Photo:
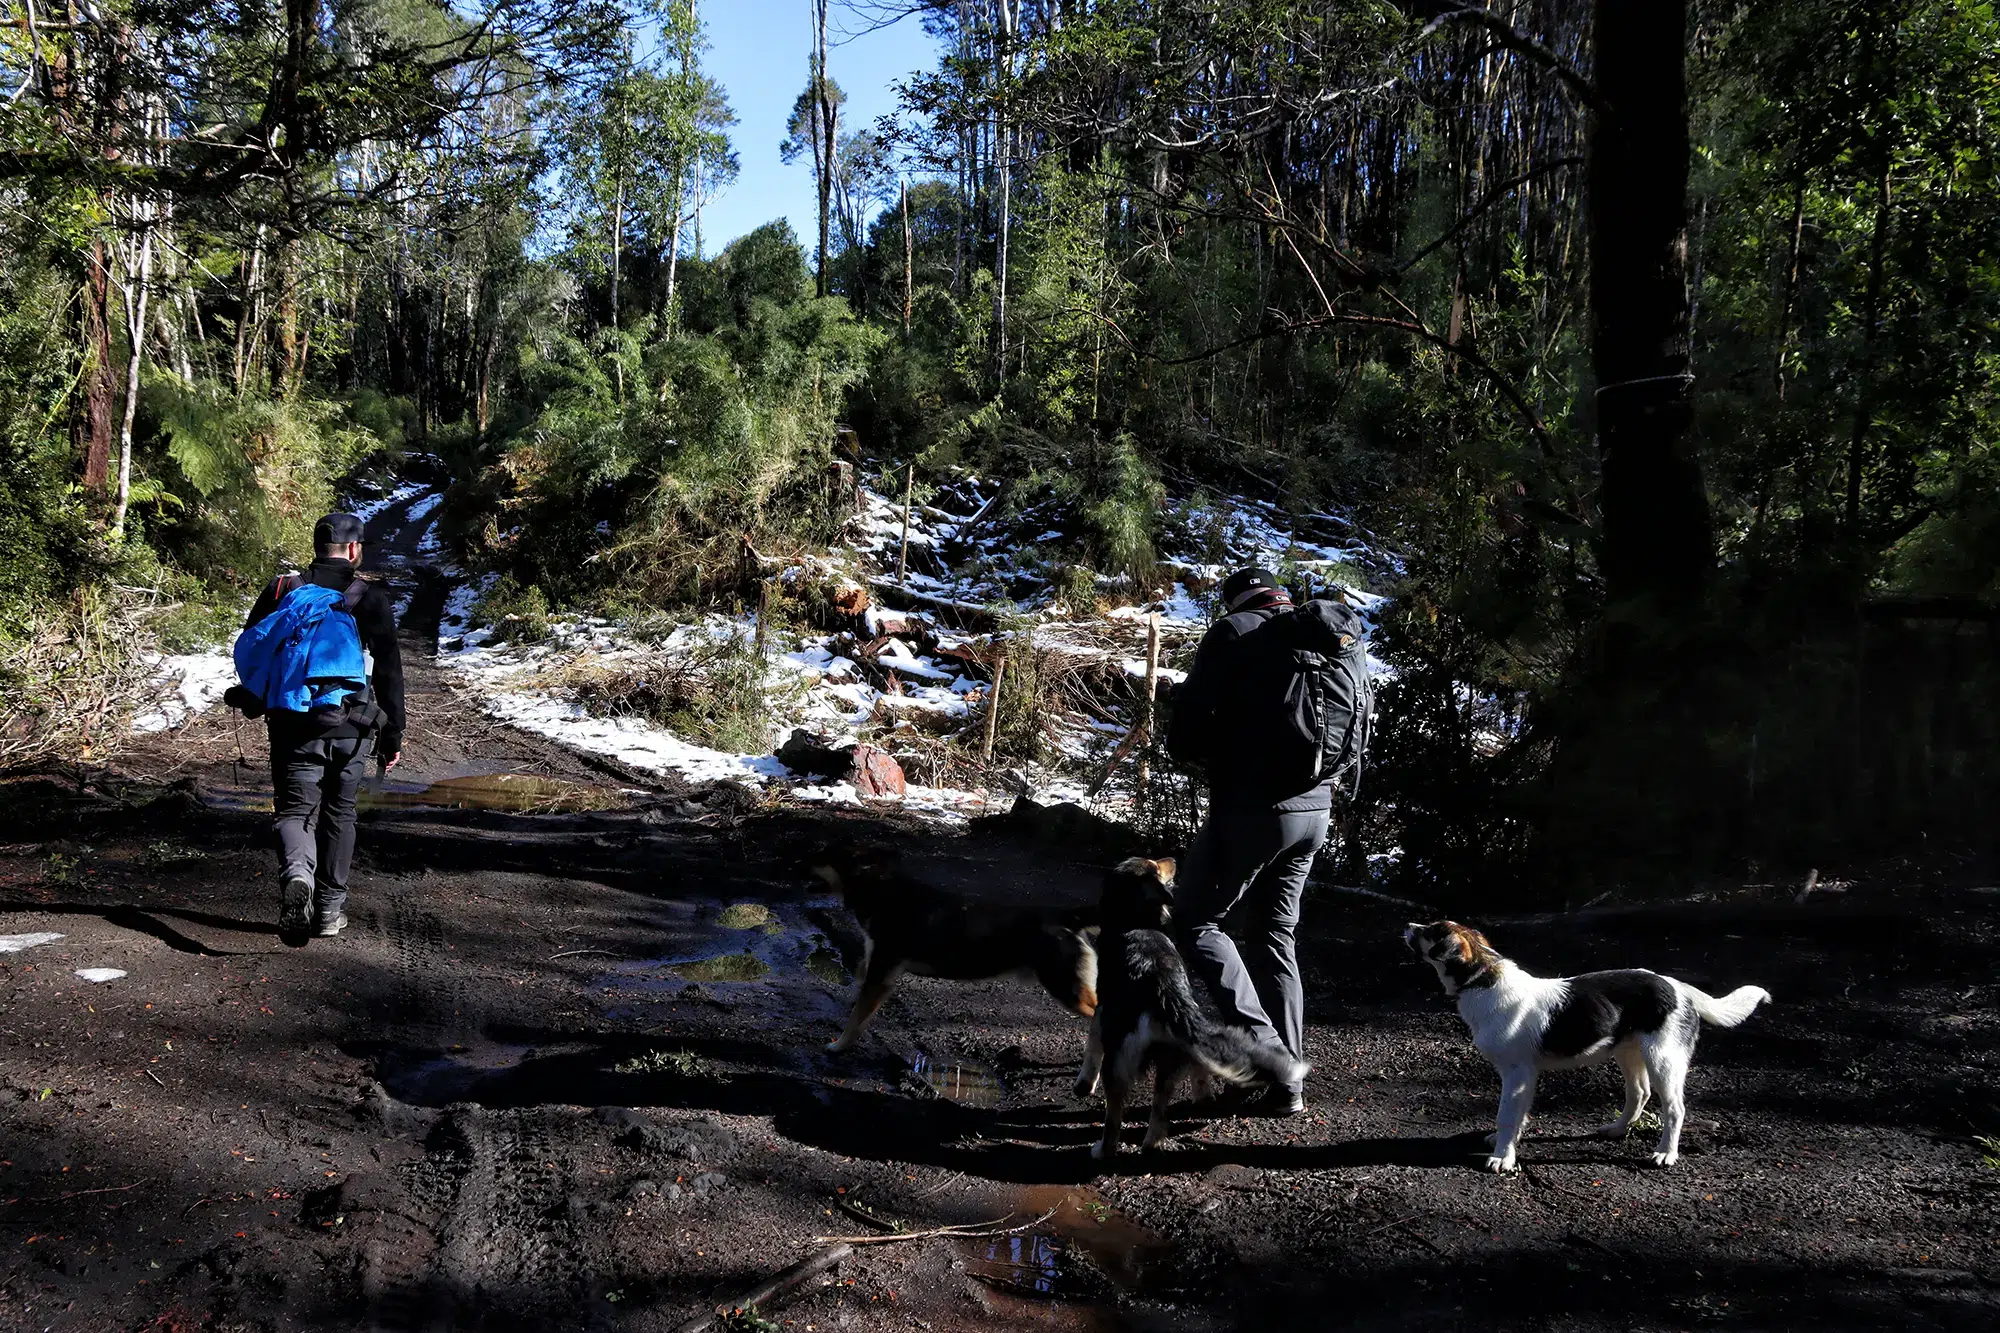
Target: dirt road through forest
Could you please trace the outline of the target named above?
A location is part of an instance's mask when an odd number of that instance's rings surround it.
[[[1540,973],[1647,965],[1715,991],[1756,981],[1777,998],[1740,1030],[1709,1034],[1695,1060],[1683,1163],[1668,1173],[1646,1165],[1650,1131],[1618,1145],[1581,1137],[1615,1105],[1615,1079],[1601,1069],[1546,1078],[1519,1175],[1497,1179],[1476,1169],[1498,1089],[1427,973],[1406,962],[1393,904],[1323,893],[1306,907],[1312,1115],[1186,1125],[1168,1147],[1102,1168],[1086,1155],[1097,1113],[1067,1093],[1084,1028],[1025,983],[906,983],[856,1053],[828,1056],[859,953],[853,925],[800,870],[800,858],[831,833],[860,829],[901,839],[924,871],[962,892],[1012,900],[1085,902],[1104,854],[1005,826],[957,833],[885,811],[825,811],[623,773],[492,722],[448,689],[433,658],[445,578],[424,562],[407,501],[377,522],[394,533],[379,570],[407,600],[411,727],[404,768],[369,801],[347,936],[291,949],[277,939],[262,732],[214,712],[120,760],[125,778],[0,784],[0,937],[61,936],[0,954],[0,1329],[669,1329],[813,1253],[817,1237],[992,1230],[867,1244],[769,1315],[785,1328],[1013,1329],[1866,1327],[1991,1329],[2000,1310],[1999,1144],[2000,1048],[2000,892],[1955,862],[1858,868],[1844,890],[1793,903],[1791,886],[1735,889],[1707,900],[1485,924],[1500,948]]]

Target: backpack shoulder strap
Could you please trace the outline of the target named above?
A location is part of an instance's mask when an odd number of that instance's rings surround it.
[[[281,600],[304,583],[303,576],[297,571],[288,571],[277,576],[271,586],[274,603]]]
[[[350,584],[343,595],[341,603],[343,609],[352,615],[369,590],[370,585],[358,576]]]

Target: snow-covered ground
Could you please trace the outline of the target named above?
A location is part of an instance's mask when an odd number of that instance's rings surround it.
[[[160,732],[179,726],[190,717],[218,703],[224,692],[236,681],[235,668],[226,645],[201,654],[158,656],[153,659],[152,681],[156,689],[156,705],[134,717],[130,730],[142,734]]]
[[[968,664],[993,658],[1005,633],[1028,632],[1038,652],[1059,655],[1079,671],[1144,679],[1148,622],[1159,624],[1162,679],[1177,684],[1185,674],[1168,662],[1184,655],[1214,615],[1202,594],[1230,569],[1249,564],[1310,571],[1337,586],[1371,621],[1385,599],[1355,585],[1358,571],[1394,571],[1398,564],[1336,514],[1307,515],[1311,534],[1290,529],[1275,506],[1250,501],[1220,501],[1196,517],[1208,558],[1169,551],[1162,562],[1175,578],[1162,599],[1114,606],[1102,615],[1078,620],[1060,614],[1046,579],[1062,514],[1032,511],[997,521],[999,489],[965,473],[908,513],[887,495],[865,488],[843,543],[827,556],[795,560],[779,576],[873,585],[877,596],[920,608],[905,613],[871,606],[857,637],[771,632],[765,681],[779,708],[764,753],[733,753],[707,747],[642,717],[593,715],[579,697],[578,679],[700,660],[725,639],[755,635],[754,617],[709,615],[658,635],[590,616],[555,617],[546,643],[499,643],[493,626],[473,626],[474,608],[495,578],[468,576],[450,564],[439,535],[441,488],[409,482],[352,508],[365,521],[406,503],[409,522],[421,525],[417,557],[453,578],[441,619],[439,661],[457,687],[491,716],[574,748],[694,781],[731,780],[809,800],[859,801],[853,786],[793,774],[773,751],[794,728],[805,728],[836,745],[866,738],[895,752],[901,735],[939,736],[973,724],[983,709],[987,673]],[[1007,793],[910,785],[903,804],[950,819],[981,812],[1023,786],[1041,799],[1080,800],[1131,723],[1129,705],[1109,703],[1045,717],[1052,764],[1008,771]],[[161,730],[214,703],[234,677],[225,650],[161,661],[170,698],[138,726]],[[1011,610],[1010,631],[972,633],[947,627],[1000,606]],[[1115,780],[1093,799],[1100,809],[1116,815],[1131,797]],[[1125,580],[1099,579],[1100,598],[1116,602]],[[866,667],[847,655],[860,640],[871,660]],[[907,568],[896,579],[907,538]]]

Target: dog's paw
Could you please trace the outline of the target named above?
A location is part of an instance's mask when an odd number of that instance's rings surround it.
[[[1599,1126],[1589,1131],[1589,1136],[1599,1138],[1618,1140],[1624,1139],[1629,1131],[1629,1126],[1621,1121],[1615,1120]]]
[[[1085,1081],[1079,1080],[1073,1084],[1072,1091],[1073,1095],[1080,1099],[1089,1099],[1095,1095],[1099,1086],[1096,1080]]]
[[[1504,1174],[1512,1172],[1518,1168],[1514,1153],[1510,1153],[1504,1156],[1493,1155],[1486,1157],[1485,1168],[1488,1172],[1495,1174]]]
[[[1656,1167],[1667,1168],[1674,1166],[1677,1162],[1679,1155],[1677,1151],[1657,1151],[1651,1154],[1651,1160]]]
[[[1101,1141],[1092,1145],[1090,1149],[1090,1154],[1093,1159],[1102,1160],[1113,1155],[1117,1151],[1115,1147],[1109,1147]]]
[[[843,1054],[852,1049],[853,1043],[842,1037],[826,1044],[824,1050],[831,1054]]]

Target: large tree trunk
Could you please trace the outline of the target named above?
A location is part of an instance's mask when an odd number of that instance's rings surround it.
[[[818,174],[818,258],[816,276],[816,295],[823,298],[828,294],[830,247],[830,217],[836,136],[836,114],[831,100],[827,69],[827,22],[828,0],[814,0],[815,26],[813,64],[816,148],[815,155]]]
[[[129,260],[124,285],[124,299],[130,345],[125,387],[124,410],[120,436],[120,456],[116,497],[111,526],[113,534],[122,537],[130,494],[132,450],[150,298],[154,245],[152,227],[146,224],[133,244],[137,252],[135,260]]]
[[[997,174],[999,211],[996,242],[994,348],[994,376],[996,389],[1004,382],[1007,348],[1007,317],[1009,242],[1011,226],[1011,160],[1008,124],[1004,112],[995,118],[994,160]],[[1003,98],[1012,73],[1012,51],[1016,10],[1010,9],[1009,0],[996,0],[995,9],[999,20],[994,39],[994,60],[997,90]]]
[[[1714,858],[1723,824],[1713,803],[1719,784],[1705,748],[1714,704],[1705,699],[1705,599],[1713,568],[1713,541],[1704,482],[1692,438],[1687,186],[1690,154],[1685,81],[1686,0],[1597,0],[1593,7],[1596,101],[1587,156],[1591,326],[1600,469],[1601,564],[1605,601],[1592,658],[1558,722],[1563,741],[1552,777],[1552,804],[1543,828],[1555,884],[1598,883],[1606,873],[1647,875]]]
[[[1713,537],[1701,467],[1690,434],[1692,395],[1687,264],[1689,141],[1685,72],[1686,0],[1596,0],[1593,9],[1596,85],[1603,103],[1594,120],[1588,158],[1591,305],[1603,529],[1603,564],[1610,621],[1615,626],[1699,601],[1713,567]]]
[[[110,278],[106,242],[99,238],[89,250],[83,291],[81,326],[86,362],[81,395],[82,409],[76,419],[73,433],[77,452],[83,456],[82,485],[86,493],[101,502],[109,490],[115,384],[111,368]]]

